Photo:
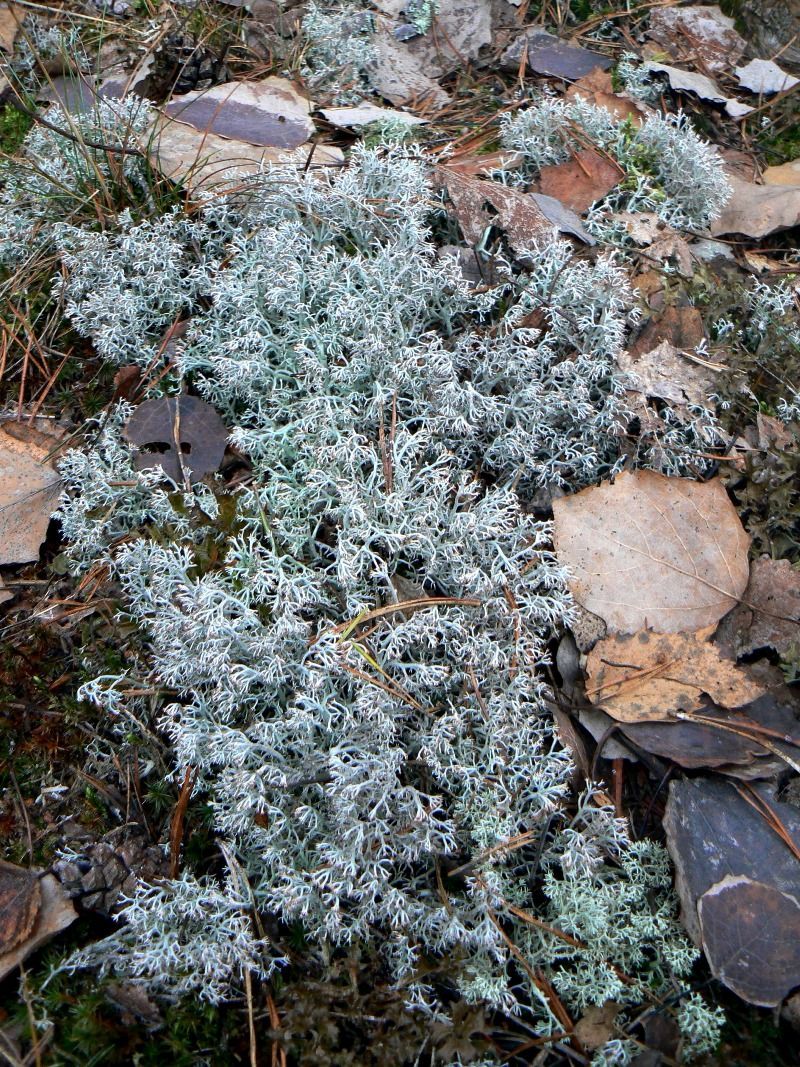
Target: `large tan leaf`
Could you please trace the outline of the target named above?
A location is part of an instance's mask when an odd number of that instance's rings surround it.
[[[771,185],[760,185],[743,180],[736,175],[728,173],[728,181],[732,188],[732,195],[722,210],[720,216],[712,221],[710,229],[713,236],[740,233],[753,238],[759,238],[778,231],[794,227],[800,224],[800,189],[795,186]]]
[[[726,708],[739,707],[757,699],[764,691],[731,661],[723,659],[716,647],[707,643],[708,629],[695,634],[659,634],[645,631],[629,636],[613,636],[600,641],[588,656],[586,667],[586,690],[588,698],[616,720],[628,723],[661,721],[671,719],[676,711],[692,712],[703,708],[702,694],[708,694],[716,704]]]
[[[29,562],[38,559],[40,546],[46,535],[51,515],[56,509],[60,492],[61,478],[47,461],[48,452],[47,437],[25,424],[9,423],[0,432],[0,565]],[[0,602],[9,599],[10,594],[0,591]]]
[[[697,630],[715,623],[738,602],[748,582],[748,537],[719,479],[701,483],[645,471],[621,474],[613,484],[606,483],[554,501],[554,541],[559,560],[571,571],[569,586],[580,605],[604,619],[610,632],[630,633],[649,628],[663,633]]]

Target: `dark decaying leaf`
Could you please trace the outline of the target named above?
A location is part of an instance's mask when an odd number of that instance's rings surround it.
[[[139,449],[134,458],[137,469],[161,466],[167,476],[178,484],[184,484],[184,471],[195,480],[218,469],[224,454],[228,432],[220,417],[213,407],[196,397],[183,394],[178,397],[163,397],[146,401],[135,410],[125,427],[125,435],[128,441]]]
[[[501,58],[501,65],[505,70],[517,71],[523,55],[527,55],[527,68],[534,73],[576,81],[596,69],[607,70],[613,65],[613,61],[607,57],[580,47],[572,45],[552,35],[535,28],[521,35],[506,49]]]
[[[642,750],[671,761],[687,769],[708,768],[724,768],[732,774],[739,765],[751,771],[745,777],[767,776],[775,771],[777,756],[758,742],[762,736],[775,745],[775,734],[792,739],[795,745],[800,744],[800,725],[791,708],[781,706],[769,695],[764,695],[745,707],[729,710],[708,703],[696,715],[695,721],[687,721],[620,724],[620,732]],[[799,755],[795,746],[794,755]]]
[[[7,953],[28,937],[36,921],[41,904],[41,891],[39,878],[34,872],[0,860],[0,955]]]
[[[726,876],[707,891],[699,900],[698,909],[705,953],[713,974],[741,998],[754,1005],[768,1007],[777,1006],[791,990],[800,984],[800,903],[798,899],[767,884],[741,876]]]
[[[795,806],[775,800],[766,782],[747,787],[747,799],[736,785],[719,778],[696,778],[672,783],[663,821],[669,851],[676,868],[676,887],[681,903],[681,919],[692,940],[700,947],[702,938],[696,903],[702,895],[728,875],[736,875],[763,882],[782,892],[800,899],[800,863],[792,850],[770,826],[758,806],[766,804],[779,820],[796,849],[800,850],[800,811]]]

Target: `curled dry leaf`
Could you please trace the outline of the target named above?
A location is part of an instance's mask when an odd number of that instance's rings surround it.
[[[139,470],[161,465],[167,476],[180,486],[189,478],[195,480],[218,469],[224,455],[228,432],[216,410],[210,405],[196,397],[183,394],[178,397],[163,397],[149,400],[138,406],[129,419],[125,428],[125,438],[139,449],[133,461]]]
[[[771,60],[754,59],[744,66],[736,68],[735,73],[741,87],[758,95],[769,95],[789,89],[800,83],[800,80],[788,74]]]
[[[764,691],[731,661],[723,659],[718,649],[707,642],[708,630],[697,633],[661,634],[643,631],[633,635],[611,636],[599,642],[588,656],[586,667],[586,690],[589,700],[617,721],[631,723],[670,720],[676,712],[693,712],[703,708],[703,695],[707,694],[717,704],[727,708],[739,707],[757,699]]]
[[[692,71],[685,70],[669,65],[650,61],[647,65],[650,70],[666,75],[670,86],[673,90],[683,92],[691,92],[707,102],[722,104],[729,115],[734,118],[740,118],[754,111],[752,107],[727,96],[713,80],[702,74]]]
[[[725,985],[748,1003],[765,1007],[776,1007],[800,982],[800,899],[766,884],[740,875],[728,875],[709,889],[699,900],[698,907],[704,951],[713,974]]]
[[[622,473],[613,484],[609,482],[554,500],[554,540],[559,561],[570,570],[569,587],[579,604],[605,620],[610,632],[630,633],[649,628],[661,633],[692,631],[714,624],[739,601],[749,578],[748,556],[749,538],[719,479],[702,483],[645,471]]]

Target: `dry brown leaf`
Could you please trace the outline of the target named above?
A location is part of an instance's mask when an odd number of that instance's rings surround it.
[[[770,648],[784,655],[800,649],[800,571],[786,559],[778,560],[765,558],[752,561],[749,582],[743,596],[743,601],[723,620],[715,640],[718,645],[736,656],[742,656],[763,648]]]
[[[617,359],[618,366],[629,378],[626,388],[648,397],[663,399],[678,407],[688,404],[707,405],[709,395],[715,390],[715,373],[708,366],[698,363],[684,355],[668,341],[663,341],[657,347],[636,357],[625,351],[621,352]]]
[[[727,176],[733,194],[721,211],[721,215],[710,224],[711,235],[740,233],[753,238],[759,238],[800,224],[800,187],[777,185],[760,185],[744,180],[729,172]]]
[[[756,700],[764,691],[731,661],[723,659],[717,647],[707,642],[709,627],[696,633],[662,634],[645,631],[630,635],[608,637],[597,644],[586,660],[586,690],[588,699],[617,721],[629,723],[666,721],[671,719],[676,711],[693,712],[703,708],[703,694],[707,694],[717,704],[725,708],[739,707]]]
[[[531,249],[537,240],[544,236],[555,234],[556,228],[547,218],[530,195],[513,188],[502,186],[498,183],[465,177],[444,167],[439,167],[436,175],[446,190],[465,239],[472,244],[477,244],[488,226],[495,225],[506,232],[509,242],[517,253]],[[494,208],[496,215],[487,210],[487,204]]]
[[[666,340],[676,349],[689,351],[694,349],[705,339],[705,330],[702,316],[698,309],[690,306],[679,306],[671,305],[658,314],[650,317],[639,335],[629,349],[631,357],[637,358],[646,353],[650,352]]]
[[[0,9],[0,49],[8,53],[13,51],[15,41],[19,31],[21,23],[27,13],[23,8],[10,4],[1,4]]]
[[[641,126],[647,111],[645,106],[625,95],[614,94],[611,75],[606,71],[598,68],[581,78],[566,90],[565,99],[570,101],[580,97],[608,112],[617,122],[629,119],[635,127]]]
[[[56,508],[60,492],[61,478],[46,460],[50,449],[41,442],[42,435],[32,428],[27,432],[28,424],[14,424],[15,435],[0,428],[0,549],[0,565],[29,562],[38,559],[40,546],[46,535],[51,516]]]
[[[445,166],[436,168],[436,179],[440,187],[446,190],[465,239],[472,244],[478,244],[488,226],[493,225],[504,231],[511,247],[517,255],[522,256],[531,251],[535,243],[542,238],[552,237],[558,232],[569,233],[590,244],[595,243],[576,215],[553,198],[539,194],[530,194],[492,182],[466,176]]]
[[[41,890],[38,876],[32,871],[0,860],[0,955],[7,953],[28,937],[36,921],[41,904]]]
[[[590,1005],[576,1023],[574,1029],[574,1034],[586,1049],[594,1050],[606,1044],[613,1037],[616,1017],[621,1010],[621,1006],[615,1002],[610,1000],[601,1005]]]
[[[630,633],[649,628],[665,633],[699,629],[715,623],[738,602],[747,584],[749,538],[719,479],[701,483],[645,471],[621,474],[613,484],[606,483],[554,500],[554,541],[559,560],[572,573],[568,585],[579,604],[605,620],[611,632]]]
[[[539,186],[541,193],[553,197],[578,214],[585,212],[596,202],[608,194],[624,176],[624,170],[612,159],[592,149],[585,149],[577,151],[572,160],[556,165],[543,166],[540,173]]]
[[[74,906],[58,880],[51,874],[40,876],[42,872],[30,872],[38,879],[41,895],[41,902],[35,921],[25,937],[9,950],[0,955],[0,982],[32,953],[74,922],[77,916]]]
[[[198,397],[183,394],[178,397],[160,397],[145,401],[134,410],[125,426],[124,434],[127,440],[140,450],[134,456],[135,465],[139,470],[161,465],[165,473],[178,485],[190,478],[195,480],[218,469],[223,457],[229,433],[216,410]]]

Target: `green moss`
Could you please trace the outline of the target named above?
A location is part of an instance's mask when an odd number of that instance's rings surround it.
[[[10,156],[19,148],[34,122],[29,116],[11,105],[7,104],[0,108],[0,152]]]

